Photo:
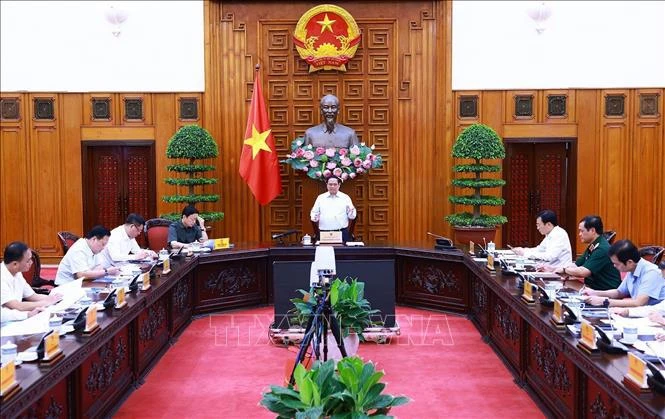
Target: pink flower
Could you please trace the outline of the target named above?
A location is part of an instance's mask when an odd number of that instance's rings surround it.
[[[314,168],[319,166],[319,162],[315,160],[310,160],[309,165]]]
[[[333,170],[333,174],[337,177],[340,177],[342,173],[342,169],[340,168],[336,168]]]
[[[354,166],[358,168],[362,165],[363,161],[360,158],[356,158],[354,161]]]
[[[334,162],[328,162],[326,165],[327,169],[330,169],[331,170],[336,168],[337,166],[338,165]]]
[[[329,157],[334,157],[336,152],[336,149],[334,148],[327,148],[325,152],[325,154]]]
[[[322,172],[320,171],[318,171],[315,173],[316,177],[320,177],[322,176]]]
[[[345,157],[341,159],[341,164],[346,167],[350,166],[352,163],[352,161],[347,157]]]
[[[347,155],[348,151],[346,148],[341,148],[339,151],[339,155],[342,156],[343,156]]]
[[[367,159],[371,161],[374,161],[375,157],[376,156],[371,153],[370,153],[366,156],[366,160]]]
[[[308,160],[312,160],[314,157],[314,153],[312,151],[308,150],[309,151],[305,151],[303,157]]]
[[[307,172],[309,171],[308,167],[304,166],[306,167],[304,167],[301,169],[303,172]]]
[[[356,171],[359,174],[361,174],[365,172],[365,171],[362,167],[358,167]]]
[[[365,160],[362,165],[364,169],[370,169],[371,167],[371,162],[369,160]]]
[[[343,180],[347,180],[349,178],[349,174],[345,173],[342,173],[341,175],[341,179]]]
[[[296,156],[297,157],[299,158],[303,156],[304,154],[304,150],[301,148],[297,148],[295,152]]]
[[[350,150],[351,153],[356,155],[360,154],[360,150],[358,146],[355,145],[351,147]]]
[[[323,172],[323,176],[327,178],[331,176],[332,172],[330,170],[326,170]]]
[[[356,177],[356,174],[354,173],[350,173],[349,175],[349,179],[350,178],[352,179]]]
[[[317,147],[316,149],[316,153],[317,155],[321,155],[325,153],[325,148],[323,147]]]

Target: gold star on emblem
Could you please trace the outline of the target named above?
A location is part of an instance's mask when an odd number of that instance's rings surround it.
[[[330,20],[326,12],[324,19],[325,20],[319,21],[316,22],[321,25],[321,32],[322,34],[325,30],[329,30],[332,33],[334,33],[332,29],[332,25],[337,21],[335,20]]]
[[[272,152],[268,145],[267,146],[266,140],[271,132],[271,128],[263,132],[259,132],[253,124],[252,126],[252,136],[249,138],[244,140],[244,144],[248,145],[252,147],[252,157],[254,160],[261,149],[268,152]]]

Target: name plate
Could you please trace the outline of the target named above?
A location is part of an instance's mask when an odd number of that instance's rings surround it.
[[[145,291],[150,288],[151,284],[150,285],[150,280],[149,273],[147,272],[145,273],[143,273],[141,277],[142,285],[142,291]]]
[[[586,320],[581,320],[581,335],[580,342],[585,346],[590,349],[595,350],[597,349],[596,344],[595,328]]]
[[[45,337],[44,348],[44,360],[49,360],[60,352],[59,341],[60,343],[59,332],[54,329],[52,333]],[[87,311],[94,311],[96,316],[96,310],[89,310]]]
[[[320,235],[319,244],[343,244],[342,237],[342,231],[320,231]]]
[[[555,298],[553,308],[552,319],[557,323],[562,323],[564,322],[563,318],[563,314],[562,305],[561,301]]]
[[[537,286],[527,281],[524,281],[524,290],[522,296],[522,297],[526,302],[531,303],[535,302],[534,295],[537,289]]]
[[[469,244],[469,253],[471,254],[475,254],[475,243],[472,241],[470,241]]]
[[[97,310],[93,308],[89,308],[86,312],[86,321],[85,332],[89,332],[93,330],[97,327],[98,327],[97,318]]]
[[[486,266],[488,270],[493,271],[495,270],[494,265],[494,257],[492,254],[488,254],[487,259],[487,264]]]
[[[219,238],[214,240],[214,245],[213,250],[228,249],[230,246],[230,238],[226,237],[228,238]]]
[[[4,396],[6,394],[16,385],[16,374],[14,361],[13,360],[4,364],[0,370],[0,395]]]
[[[168,258],[163,261],[163,268],[161,273],[163,274],[167,274],[170,273],[171,269],[170,265],[171,261]]]
[[[647,388],[646,366],[646,362],[641,359],[632,353],[630,351],[628,354],[629,360],[629,364],[628,371],[625,377],[629,379],[642,388]]]
[[[116,294],[116,304],[114,308],[119,309],[123,307],[127,304],[126,300],[126,296],[125,294],[126,292],[124,287],[122,287],[117,289]]]

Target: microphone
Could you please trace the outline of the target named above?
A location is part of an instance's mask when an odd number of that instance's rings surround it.
[[[285,231],[286,232],[272,234],[271,238],[274,240],[277,239],[293,234],[298,232],[298,230],[296,229],[292,229]]]
[[[647,376],[647,383],[650,388],[661,395],[665,394],[665,378],[661,372],[653,363],[648,360],[645,360],[647,366],[653,375]],[[665,366],[665,364],[655,349],[651,347],[650,342],[645,342],[647,347],[652,351],[662,366]]]

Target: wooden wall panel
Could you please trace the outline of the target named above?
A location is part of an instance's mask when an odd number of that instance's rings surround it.
[[[599,169],[598,174],[601,180],[601,187],[594,193],[600,193],[600,202],[596,213],[602,217],[605,230],[615,230],[618,237],[627,237],[628,228],[627,224],[629,208],[632,204],[628,198],[629,174],[632,166],[628,146],[631,137],[630,126],[630,114],[627,112],[631,98],[627,90],[613,90],[611,91],[602,91],[599,97],[601,101],[604,115],[601,120],[599,144],[598,152],[588,157],[580,156],[580,162],[595,160]],[[625,112],[620,116],[607,116],[607,98],[608,94],[625,96]]]
[[[30,194],[28,183],[28,169],[27,165],[28,159],[26,136],[23,119],[0,124],[0,164],[2,168],[0,172],[0,187],[2,194],[0,201],[0,239],[4,245],[16,240],[22,240],[29,235],[30,225],[26,221],[26,216],[25,212]],[[19,105],[22,118],[28,108],[25,104],[25,98],[21,98]]]
[[[62,204],[61,197],[62,190],[60,186],[62,182],[59,169],[57,164],[49,163],[53,160],[57,161],[60,154],[60,138],[55,128],[38,128],[33,130],[29,141],[30,161],[34,163],[29,166],[30,172],[31,211],[29,213],[30,217],[25,219],[33,226],[45,225],[50,226],[60,225],[62,220],[61,213]],[[33,228],[30,237],[30,245],[41,254],[57,254],[60,246],[56,235],[50,230],[38,228]]]
[[[665,149],[662,118],[663,100],[662,92],[656,89],[642,89],[635,92],[631,113],[634,117],[633,131],[634,144],[629,144],[632,165],[634,169],[629,177],[631,195],[629,199],[630,203],[629,222],[628,229],[631,239],[640,244],[665,243],[665,234],[663,198],[665,186]],[[655,103],[655,108],[650,108],[651,102]],[[652,224],[642,220],[653,220]]]

